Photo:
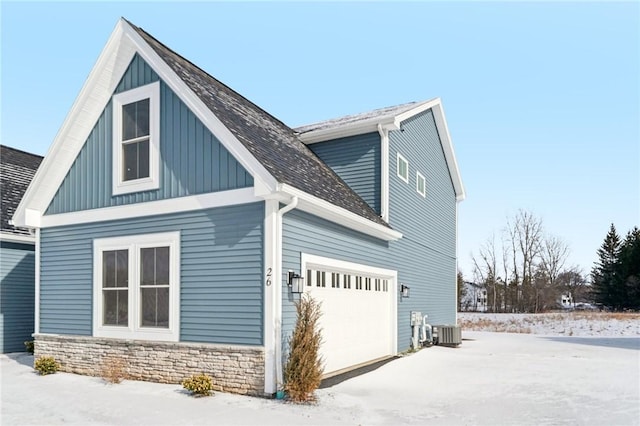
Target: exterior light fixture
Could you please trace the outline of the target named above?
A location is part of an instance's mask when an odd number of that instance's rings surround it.
[[[403,284],[401,284],[400,291],[401,297],[404,298],[408,298],[410,289],[409,287]]]
[[[291,292],[295,294],[299,294],[304,292],[304,278],[292,270],[288,270],[288,278],[287,285],[291,288]]]

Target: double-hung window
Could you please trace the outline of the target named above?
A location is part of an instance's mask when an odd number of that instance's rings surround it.
[[[180,234],[176,232],[101,239],[94,240],[94,336],[169,341],[177,341],[179,337],[179,269],[180,256],[179,252]]]
[[[159,188],[159,82],[146,85],[116,94],[113,99],[113,195],[150,190]]]

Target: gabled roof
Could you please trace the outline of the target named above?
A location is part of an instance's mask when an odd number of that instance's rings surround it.
[[[291,186],[385,227],[390,227],[372,208],[329,167],[299,140],[295,132],[283,123],[166,46],[139,27],[129,23],[135,30],[169,66],[277,181]]]
[[[395,106],[378,109],[363,113],[346,116],[299,127],[295,129],[298,136],[305,144],[309,144],[361,134],[379,131],[383,129],[390,130],[400,130],[402,122],[427,110],[432,109],[434,119],[453,185],[457,201],[462,201],[465,197],[465,192],[454,151],[440,98],[435,98],[427,101],[407,103]]]
[[[0,214],[0,232],[6,234],[30,236],[29,230],[25,228],[14,227],[9,222],[15,211],[41,162],[43,157],[6,146],[0,144],[0,185],[1,189],[0,193],[1,197]]]
[[[45,212],[115,90],[134,56],[138,54],[254,178],[254,196],[258,199],[272,199],[284,202],[295,202],[300,209],[364,233],[386,240],[397,240],[403,235],[394,230],[359,196],[336,174],[300,141],[293,130],[164,45],[143,30],[121,18],[107,42],[67,116],[13,217],[15,224],[37,228],[66,222],[61,216],[68,216],[68,220],[90,222],[94,216],[66,214],[44,216]],[[98,217],[107,218],[114,214],[111,210]],[[187,206],[201,205],[197,199]]]

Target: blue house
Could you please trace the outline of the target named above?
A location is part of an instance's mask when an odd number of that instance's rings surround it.
[[[42,157],[6,146],[0,144],[0,193],[1,197],[0,220],[0,353],[25,351],[24,341],[32,340],[31,336],[34,331],[35,255],[35,237],[28,229],[12,226],[11,218],[42,160]]]
[[[120,19],[14,217],[14,223],[35,229],[38,265],[35,341],[36,355],[54,355],[65,371],[95,375],[104,359],[125,358],[131,378],[174,383],[193,373],[208,372],[221,390],[265,396],[274,393],[282,378],[288,339],[294,327],[297,291],[307,292],[322,302],[325,374],[330,375],[394,355],[411,347],[411,311],[427,314],[434,325],[456,322],[456,240],[457,202],[465,197],[440,99],[412,103],[292,129],[128,21]]]

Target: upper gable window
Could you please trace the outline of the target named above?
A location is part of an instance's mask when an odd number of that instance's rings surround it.
[[[426,197],[426,183],[425,178],[420,172],[416,172],[416,190],[422,197]]]
[[[402,155],[398,153],[397,156],[397,174],[401,179],[407,183],[409,182],[409,166],[408,162]]]
[[[116,94],[113,99],[113,195],[159,189],[159,82],[154,83]]]

